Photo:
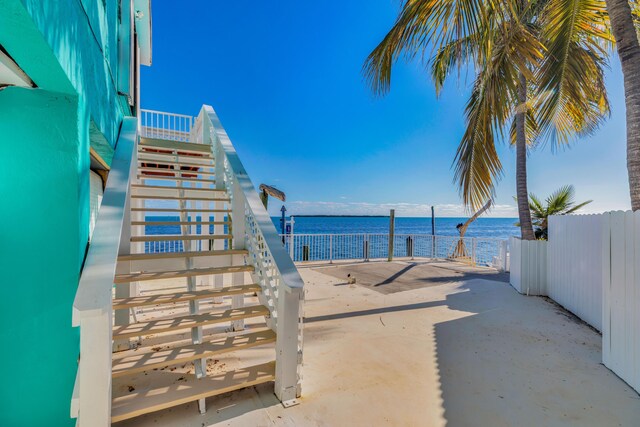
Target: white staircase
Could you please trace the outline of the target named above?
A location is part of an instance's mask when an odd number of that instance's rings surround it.
[[[274,392],[286,407],[296,403],[300,393],[300,370],[302,358],[302,316],[303,284],[213,108],[204,106],[197,118],[143,110],[140,122],[133,118],[125,119],[87,258],[74,304],[74,326],[80,326],[81,352],[71,411],[80,426],[102,426],[196,400],[200,411],[205,412],[205,398],[267,382],[274,382]]]

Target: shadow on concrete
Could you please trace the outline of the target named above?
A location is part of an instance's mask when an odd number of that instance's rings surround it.
[[[389,277],[383,281],[374,285],[375,287],[390,284],[392,283],[401,277],[410,270],[416,267],[417,263],[410,263],[410,264],[406,266],[406,267],[394,274]]]
[[[442,261],[436,262],[391,262],[361,263],[346,265],[335,265],[328,267],[315,267],[315,271],[340,279],[355,278],[357,285],[369,288],[383,294],[389,294],[445,284],[455,282],[466,281],[474,279],[482,279],[503,282],[509,282],[509,274],[491,268],[466,266],[459,263]],[[342,286],[348,283],[341,282],[335,286]]]
[[[442,305],[446,305],[444,301],[430,301],[428,302],[388,307],[384,307],[373,309],[354,311],[332,314],[305,318],[303,323],[311,323],[323,321],[340,319],[363,316],[405,311],[410,310],[415,310],[433,307]]]
[[[465,317],[439,323],[434,326],[436,361],[440,378],[441,397],[447,426],[606,426],[637,426],[640,419],[640,401],[637,394],[601,364],[601,336],[585,325],[568,320],[562,309],[540,298],[520,296],[507,284],[477,280],[461,283],[460,292],[447,295],[445,304],[452,310],[468,313]]]

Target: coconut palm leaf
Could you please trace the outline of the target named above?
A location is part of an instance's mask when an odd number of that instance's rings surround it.
[[[612,42],[604,2],[599,0],[547,0],[541,14],[541,38],[547,49],[544,61],[537,70],[537,80],[539,93],[536,120],[540,125],[544,140],[554,145],[567,143],[575,136],[592,134],[609,114],[610,110],[604,79],[604,70],[607,66],[606,57],[606,46]]]
[[[394,25],[378,46],[370,54],[364,64],[364,73],[375,94],[382,94],[387,93],[390,87],[392,66],[403,53],[409,60],[435,47],[446,46],[457,40],[461,40],[468,37],[472,39],[469,43],[480,43],[482,32],[485,27],[484,22],[494,3],[481,0],[404,0],[401,5],[401,9]],[[464,53],[462,49],[454,49],[451,54],[460,56]]]

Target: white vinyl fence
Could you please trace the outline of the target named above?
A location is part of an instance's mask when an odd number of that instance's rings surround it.
[[[626,212],[618,211],[595,215],[551,216],[549,222],[549,243],[536,242],[537,246],[546,244],[547,260],[539,259],[536,268],[526,270],[533,273],[546,268],[546,294],[554,300],[603,333],[602,358],[604,364],[640,393],[640,212]],[[535,254],[527,253],[531,246],[511,243],[511,268],[522,259],[533,259]],[[529,280],[525,270],[521,269],[512,276],[511,282],[517,290],[524,294],[518,287],[518,280]]]
[[[570,216],[551,216],[549,222],[549,232],[547,274],[547,295],[564,307],[600,331],[602,330],[602,304],[603,244],[603,221],[604,215],[572,215]]]
[[[522,294],[530,296],[547,295],[547,242],[541,241],[525,241],[512,237],[510,240],[511,256],[510,263],[510,282],[515,289]]]
[[[603,322],[602,326],[603,338],[603,363],[640,393],[640,211],[632,212],[617,211],[605,214],[603,225],[604,252],[609,254],[603,266]]]

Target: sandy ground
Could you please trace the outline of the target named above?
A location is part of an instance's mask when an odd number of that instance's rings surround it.
[[[356,265],[363,282],[368,274],[380,283],[379,277],[393,278],[384,286],[394,286],[393,281],[400,281],[401,290],[384,293],[365,284],[350,285],[342,278],[343,273],[320,268],[301,268],[306,287],[303,397],[300,405],[285,409],[278,402],[268,384],[221,396],[207,399],[208,412],[201,416],[193,403],[119,423],[117,427],[130,426],[204,427],[209,426],[498,426],[640,426],[640,396],[601,364],[601,335],[543,298],[521,296],[506,283],[473,274],[448,275],[449,279],[425,286],[414,278],[415,286],[411,287],[400,273],[408,263],[372,263]],[[263,356],[259,349],[247,356],[248,363]]]

